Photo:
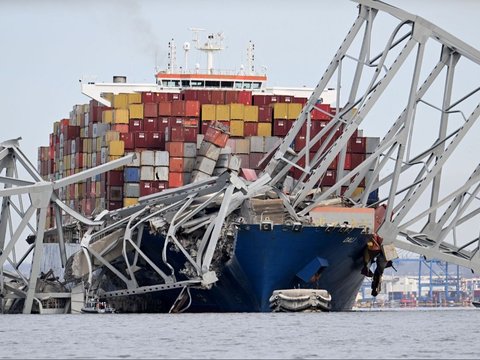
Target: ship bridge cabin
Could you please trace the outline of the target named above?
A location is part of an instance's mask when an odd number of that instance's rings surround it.
[[[156,73],[156,84],[162,88],[181,89],[214,89],[251,90],[259,90],[264,89],[267,79],[266,75],[239,75],[217,74],[200,74],[196,73],[188,74],[175,74],[162,72]]]

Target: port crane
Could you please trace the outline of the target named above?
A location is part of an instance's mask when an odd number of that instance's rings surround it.
[[[0,250],[2,310],[6,301],[24,298],[23,313],[30,313],[34,301],[40,302],[43,295],[36,288],[42,254],[46,208],[52,202],[86,227],[80,244],[88,262],[89,280],[94,270],[94,260],[111,270],[125,285],[125,289],[104,293],[105,297],[157,291],[174,288],[182,288],[178,303],[185,302],[190,286],[209,286],[216,281],[214,251],[220,245],[219,239],[230,231],[224,220],[246,199],[266,191],[276,191],[294,222],[300,223],[309,211],[333,195],[342,195],[359,207],[385,204],[388,215],[378,231],[386,247],[397,248],[480,271],[478,217],[480,210],[478,194],[480,190],[479,164],[464,153],[459,158],[466,163],[461,170],[470,170],[455,173],[456,184],[452,185],[448,167],[459,162],[458,152],[476,132],[475,126],[480,115],[479,84],[460,94],[455,86],[461,66],[476,68],[480,63],[480,52],[464,42],[426,20],[380,1],[355,0],[358,4],[358,15],[289,133],[265,161],[264,171],[255,182],[247,183],[233,172],[179,188],[141,198],[138,205],[97,215],[93,220],[85,218],[59,200],[56,191],[62,186],[129,163],[132,158],[124,158],[60,180],[44,181],[19,148],[17,141],[0,143],[0,171],[6,173],[0,179],[6,186],[0,192],[2,199],[0,223]],[[190,281],[180,282],[154,265],[140,249],[141,229],[157,214],[169,219],[169,224],[159,223],[154,225],[166,228],[167,243],[175,244],[189,262]],[[349,173],[343,170],[349,140],[361,125],[366,127],[369,121],[384,132],[378,144],[367,158]],[[321,94],[333,80],[337,82],[336,110],[328,114],[333,120],[317,135],[310,137],[310,115],[313,109],[320,111]],[[123,243],[126,273],[121,273],[110,262],[106,253],[94,248],[95,239],[106,236]],[[135,277],[136,262],[140,257],[150,264],[162,280],[157,286],[139,287]],[[194,256],[179,237],[179,231],[192,231],[201,226],[207,227]],[[382,15],[398,21],[389,34],[384,26],[381,33],[387,36],[381,47],[374,39],[375,23]],[[314,190],[336,157],[338,162],[335,185],[321,192]],[[303,174],[288,197],[279,191],[291,167],[302,170]],[[391,88],[401,106],[397,114],[391,101],[382,105],[392,109],[391,116],[379,119],[375,113]],[[28,227],[34,235],[26,254],[17,257],[15,249],[23,230]],[[292,152],[291,145],[302,128],[306,128],[306,143],[302,150]],[[200,210],[220,200],[217,213],[206,218],[199,217]],[[33,250],[33,259],[29,277],[19,271],[20,265]],[[386,196],[374,204],[368,204],[369,193],[379,190]],[[437,52],[437,63],[429,64],[425,54],[432,49]],[[58,226],[58,237],[62,262],[66,261],[62,243],[62,229]],[[24,181],[16,163],[22,164],[32,179]],[[396,88],[398,77],[409,80],[403,92]],[[11,216],[16,212],[22,219],[17,228],[12,225]],[[39,217],[35,227],[28,223],[36,211]],[[28,194],[30,204],[25,210],[22,195]],[[366,188],[360,193],[354,192],[363,180]],[[125,255],[127,247],[135,253],[133,260]],[[6,270],[8,264],[14,271]]]

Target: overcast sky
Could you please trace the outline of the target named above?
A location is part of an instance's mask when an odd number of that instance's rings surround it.
[[[234,69],[245,63],[246,47],[249,39],[255,43],[255,67],[266,66],[270,86],[315,86],[357,15],[356,3],[347,0],[273,1],[248,1],[230,2],[215,0],[156,1],[152,0],[124,1],[44,1],[2,0],[0,4],[0,41],[2,52],[0,62],[1,140],[22,136],[21,145],[29,157],[36,162],[36,147],[48,144],[48,134],[52,132],[52,123],[66,117],[74,104],[86,103],[89,99],[80,92],[79,78],[94,78],[98,81],[109,82],[113,75],[126,75],[129,82],[154,82],[154,66],[166,67],[167,42],[173,37],[178,46],[178,64],[183,65],[182,43],[192,39],[191,27],[201,27],[210,32],[224,32],[227,49],[215,59],[215,65],[222,68]],[[393,0],[391,4],[430,20],[474,46],[480,48],[477,24],[480,11],[480,2],[473,0],[452,1],[442,0],[429,1]],[[188,64],[200,63],[204,67],[205,58],[192,50]]]

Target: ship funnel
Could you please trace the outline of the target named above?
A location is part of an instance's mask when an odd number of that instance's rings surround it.
[[[127,77],[125,76],[113,76],[113,83],[126,83],[127,81]]]

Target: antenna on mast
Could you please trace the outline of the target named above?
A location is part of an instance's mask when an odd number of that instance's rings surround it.
[[[252,75],[255,73],[254,62],[254,45],[250,39],[248,46],[247,47],[247,73],[248,75]]]
[[[173,38],[168,44],[169,50],[168,55],[168,59],[167,72],[170,73],[175,72],[177,66],[176,63],[176,46]]]
[[[205,52],[207,55],[207,72],[212,75],[213,71],[213,53],[216,51],[224,50],[223,41],[224,38],[223,33],[219,33],[213,34],[208,35],[207,40],[203,45],[199,45],[198,32],[203,31],[205,29],[195,28],[190,28],[190,30],[194,32],[194,36],[193,40],[196,49]]]

